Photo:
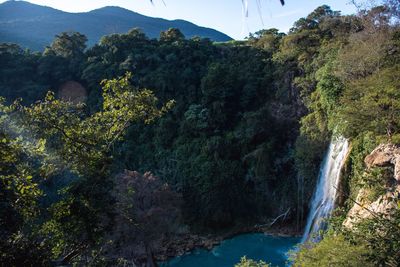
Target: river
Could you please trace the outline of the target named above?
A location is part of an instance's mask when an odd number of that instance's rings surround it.
[[[287,252],[292,249],[300,242],[300,238],[288,237],[277,237],[260,233],[253,233],[249,234],[244,234],[236,236],[230,239],[224,240],[221,244],[210,251],[203,249],[199,249],[195,250],[189,254],[174,258],[160,265],[162,267],[232,267],[239,262],[242,256],[247,256],[247,258],[257,260],[262,260],[270,263],[274,266],[285,266],[287,259]]]

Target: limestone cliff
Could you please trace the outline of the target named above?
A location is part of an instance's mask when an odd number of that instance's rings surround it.
[[[374,167],[385,167],[394,166],[394,180],[386,184],[386,193],[380,196],[374,201],[370,201],[367,197],[369,192],[367,188],[363,188],[359,190],[354,206],[351,208],[343,225],[348,228],[352,228],[359,221],[376,216],[390,217],[391,214],[397,206],[397,202],[400,198],[400,145],[388,144],[381,144],[376,148],[366,157],[364,161],[368,170]]]

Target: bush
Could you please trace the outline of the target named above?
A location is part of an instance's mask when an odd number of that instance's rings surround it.
[[[327,235],[319,244],[313,244],[307,243],[301,246],[297,254],[294,255],[293,264],[294,267],[309,267],[334,266],[353,267],[362,266],[364,267],[373,266],[373,264],[367,261],[368,249],[362,244],[353,244],[346,240],[343,235]]]
[[[242,257],[240,263],[236,264],[235,267],[270,267],[270,264],[268,264],[262,261],[257,262],[253,260],[249,259],[245,258],[247,257]]]

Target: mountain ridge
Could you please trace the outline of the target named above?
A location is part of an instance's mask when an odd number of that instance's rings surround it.
[[[191,22],[182,19],[170,20],[146,16],[128,9],[116,6],[107,6],[86,12],[71,13],[45,6],[38,5],[23,1],[6,1],[0,5],[0,42],[17,43],[23,47],[35,50],[42,50],[51,43],[55,35],[67,31],[76,31],[86,35],[88,38],[88,45],[91,46],[97,43],[102,36],[117,33],[125,33],[133,28],[141,28],[146,35],[150,38],[158,38],[160,32],[172,28],[179,28],[187,38],[198,36],[210,39],[214,41],[228,41],[233,39],[225,34],[214,29],[199,26]]]

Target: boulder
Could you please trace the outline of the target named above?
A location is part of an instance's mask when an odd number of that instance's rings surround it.
[[[394,165],[394,177],[400,184],[400,146],[393,144],[381,144],[376,148],[366,157],[364,161],[367,167],[367,168],[376,167],[384,167]]]

